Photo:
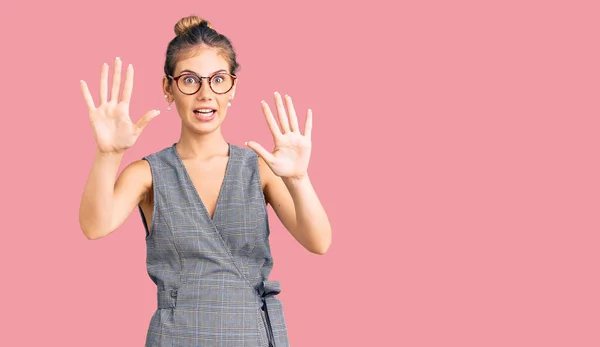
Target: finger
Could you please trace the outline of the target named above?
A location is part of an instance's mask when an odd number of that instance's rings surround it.
[[[85,81],[81,80],[80,83],[81,90],[85,101],[87,105],[89,110],[91,110],[95,108],[95,106],[94,102],[87,85]]]
[[[100,84],[100,97],[99,101],[101,105],[107,101],[108,85],[108,64],[104,63],[102,67],[101,73]]]
[[[121,100],[124,102],[129,103],[131,99],[131,97],[133,86],[133,81],[134,73],[133,66],[129,63],[127,70],[123,89],[122,98]]]
[[[160,111],[156,110],[152,110],[148,112],[137,121],[135,125],[136,126],[137,134],[141,133],[151,120],[160,114]]]
[[[290,129],[293,132],[298,132],[299,130],[298,120],[295,111],[292,101],[291,97],[287,94],[285,97],[287,109],[289,115]]]
[[[121,78],[122,63],[119,57],[115,58],[113,76],[111,94],[111,99],[109,100],[113,101],[118,102],[120,90]]]
[[[261,102],[264,114],[268,125],[274,138],[279,137],[277,136],[283,135],[282,134],[276,121],[267,103],[263,100]]]
[[[281,95],[277,92],[275,92],[274,95],[275,102],[281,127],[282,132],[285,133],[290,131],[288,120],[282,100]]]
[[[259,156],[263,158],[263,160],[267,163],[272,163],[274,158],[272,154],[259,144],[253,141],[249,141],[245,143],[247,144],[246,145],[256,152]]]
[[[309,139],[311,138],[312,128],[312,111],[310,108],[307,113],[307,117],[305,123],[305,128],[304,135]]]

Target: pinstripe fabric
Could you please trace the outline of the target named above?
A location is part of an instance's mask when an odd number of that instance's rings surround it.
[[[279,283],[268,280],[273,264],[268,241],[269,231],[266,208],[257,165],[257,155],[249,149],[229,144],[230,154],[213,218],[209,215],[173,145],[143,158],[150,163],[154,190],[154,209],[150,234],[141,207],[139,209],[146,232],[147,270],[150,277],[157,286],[157,309],[150,320],[145,347],[210,347],[215,346],[240,347],[244,346],[269,347],[269,331],[273,331],[274,347],[289,347],[286,325],[281,302],[276,296],[280,291]]]

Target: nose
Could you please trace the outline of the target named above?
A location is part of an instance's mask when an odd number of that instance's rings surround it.
[[[196,94],[197,99],[200,100],[211,100],[213,92],[209,84],[209,79],[205,77],[202,77],[202,81],[200,85],[200,88]]]

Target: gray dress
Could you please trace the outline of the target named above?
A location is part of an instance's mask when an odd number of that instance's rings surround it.
[[[153,179],[154,199],[153,214],[150,233],[143,212],[138,206],[146,232],[147,270],[151,279],[157,286],[157,309],[151,318],[146,339],[145,347],[203,347],[222,346],[289,347],[286,324],[281,301],[276,296],[280,291],[279,283],[268,280],[273,264],[268,238],[269,232],[268,216],[260,179],[256,152],[229,143],[229,159],[213,218],[208,213],[195,188],[174,145],[142,158],[149,162]]]

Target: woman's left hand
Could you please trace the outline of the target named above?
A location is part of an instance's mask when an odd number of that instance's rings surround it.
[[[272,153],[266,150],[258,143],[251,141],[247,142],[248,147],[254,150],[267,164],[276,175],[283,178],[299,179],[306,176],[311,152],[312,111],[308,110],[305,124],[304,135],[300,133],[298,122],[291,98],[287,94],[285,97],[285,106],[280,94],[276,92],[274,96],[280,127],[277,123],[267,103],[262,101],[262,107],[269,127],[273,136],[275,146]]]

